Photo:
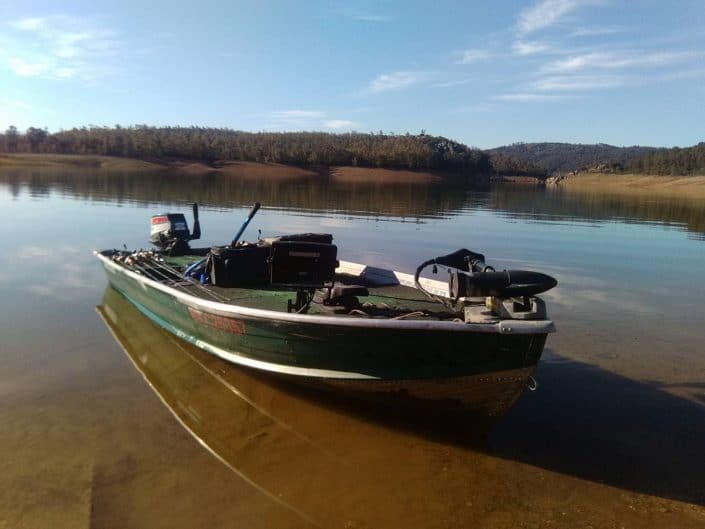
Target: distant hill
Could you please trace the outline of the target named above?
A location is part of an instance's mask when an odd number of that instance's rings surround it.
[[[523,161],[528,164],[544,167],[549,174],[557,172],[568,172],[603,163],[617,163],[623,166],[627,166],[629,161],[635,158],[641,158],[667,149],[637,146],[625,147],[619,147],[606,144],[578,144],[545,142],[543,143],[518,143],[487,150],[490,155],[505,155]]]

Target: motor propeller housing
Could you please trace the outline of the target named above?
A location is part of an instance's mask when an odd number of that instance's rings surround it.
[[[496,297],[501,298],[533,296],[549,290],[557,285],[557,279],[542,273],[520,270],[490,271],[471,273],[459,270],[453,270],[450,275],[449,284],[449,291],[452,298],[457,299],[464,297]]]

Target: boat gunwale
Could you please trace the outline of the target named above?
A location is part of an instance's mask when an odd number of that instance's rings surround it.
[[[473,332],[503,334],[544,334],[555,332],[555,326],[552,320],[501,320],[496,323],[472,323],[445,321],[398,320],[370,318],[366,319],[346,318],[338,316],[309,315],[254,308],[208,300],[179,290],[137,273],[111,260],[103,252],[115,250],[94,250],[94,254],[106,268],[125,275],[143,287],[150,287],[174,297],[184,305],[199,309],[204,309],[214,314],[286,323],[321,325],[331,327],[346,327],[399,330],[449,331],[458,332]],[[341,264],[361,267],[364,270],[365,265],[341,261]],[[401,273],[388,271],[396,275]]]

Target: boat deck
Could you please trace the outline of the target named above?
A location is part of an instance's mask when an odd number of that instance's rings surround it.
[[[413,319],[451,320],[459,316],[439,303],[429,299],[416,288],[398,283],[394,276],[387,277],[386,284],[380,284],[380,278],[370,279],[349,273],[336,273],[335,281],[343,284],[365,286],[368,290],[370,295],[359,297],[360,306],[353,311],[340,307],[327,306],[316,302],[311,303],[306,313],[313,315],[375,317]],[[294,300],[297,294],[293,288],[270,286],[248,286],[224,288],[211,285],[204,286],[181,280],[179,288],[197,297],[245,307],[283,312],[287,312],[289,300]],[[166,257],[166,264],[181,272],[187,265],[195,260],[191,255],[175,258]]]

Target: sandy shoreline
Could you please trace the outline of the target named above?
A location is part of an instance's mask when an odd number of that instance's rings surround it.
[[[705,176],[667,176],[626,174],[622,175],[587,173],[583,173],[567,177],[553,186],[559,189],[564,189],[569,191],[617,194],[681,197],[691,199],[698,199],[705,198]]]
[[[314,170],[281,164],[231,161],[218,163],[211,166],[204,163],[185,160],[147,160],[109,156],[91,155],[32,154],[0,154],[0,168],[38,167],[47,168],[91,168],[105,170],[132,171],[150,171],[173,170],[189,174],[199,175],[211,173],[219,173],[255,177],[261,176],[274,177],[286,176],[291,177],[313,176],[319,174]]]

